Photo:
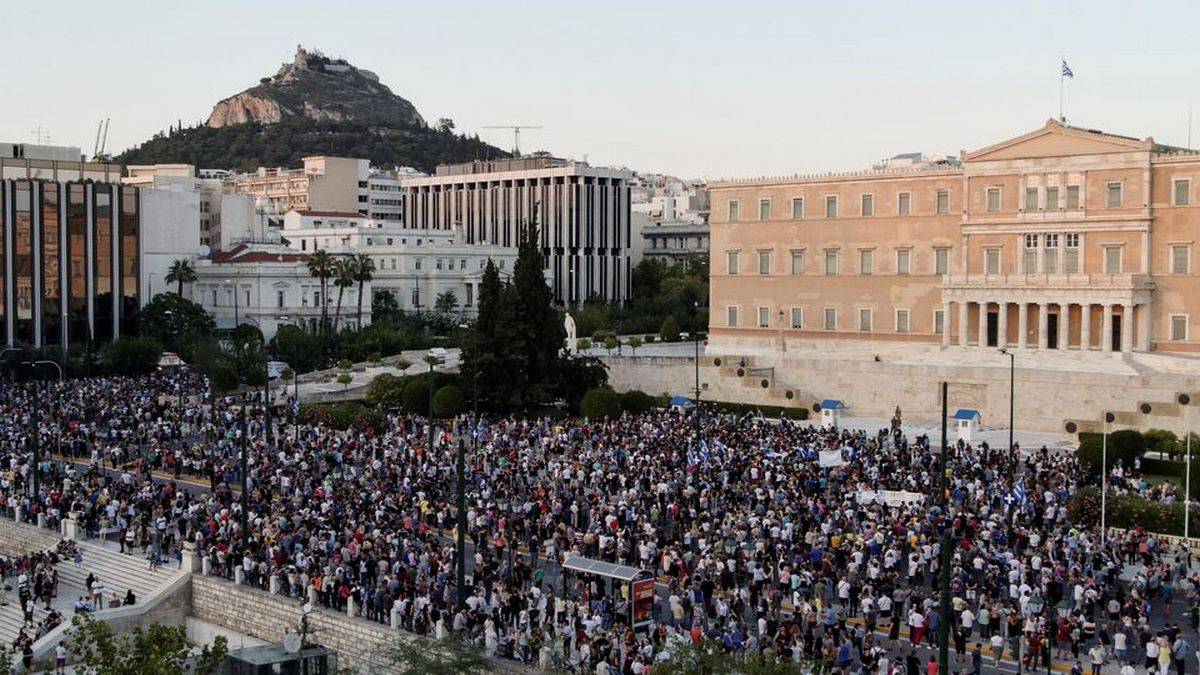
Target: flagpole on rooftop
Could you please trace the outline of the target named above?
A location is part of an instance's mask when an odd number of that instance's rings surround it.
[[[1065,71],[1065,56],[1061,58],[1062,68],[1060,68],[1060,94],[1059,121],[1065,123],[1064,104]]]

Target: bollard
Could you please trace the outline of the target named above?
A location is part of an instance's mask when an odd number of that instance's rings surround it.
[[[37,526],[40,528],[46,528],[46,515],[43,513],[39,513],[37,516]]]
[[[207,576],[211,575],[212,565],[212,560],[210,556],[205,556],[201,558],[201,573],[203,576]]]
[[[279,595],[281,588],[281,580],[279,574],[274,574],[270,577],[269,584],[269,593],[273,595]]]
[[[61,534],[64,539],[71,540],[80,540],[78,522],[75,518],[67,518],[62,521],[61,526]]]
[[[352,618],[357,615],[357,603],[352,595],[347,598],[347,616]]]
[[[393,606],[393,607],[390,613],[390,625],[392,629],[399,630],[401,627],[401,616],[398,607]]]
[[[14,518],[16,522],[23,522],[24,518],[24,508],[18,505],[14,507]]]
[[[234,580],[237,585],[245,585],[246,575],[245,570],[240,566],[235,568]]]
[[[309,585],[307,589],[307,594],[308,602],[312,604],[315,608],[318,602],[318,594],[316,588],[311,585]]]
[[[200,572],[202,568],[201,558],[194,543],[190,542],[184,542],[182,548],[182,557],[181,568],[189,572],[194,573]]]

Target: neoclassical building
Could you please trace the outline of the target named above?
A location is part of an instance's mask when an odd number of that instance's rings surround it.
[[[1200,152],[1050,121],[1035,131],[945,160],[906,168],[823,175],[723,181],[711,184],[711,345],[727,348],[785,346],[793,340],[899,340],[965,347],[1113,351],[1199,351],[1200,337],[1190,326],[1200,319],[1200,278],[1191,261],[1200,233]]]

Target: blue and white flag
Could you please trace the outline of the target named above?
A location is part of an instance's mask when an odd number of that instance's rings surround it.
[[[1021,508],[1024,509],[1028,507],[1028,499],[1026,490],[1023,479],[1015,484],[1012,493],[1012,501]]]
[[[300,403],[299,399],[295,397],[291,397],[291,411],[294,416],[299,414],[300,410]]]
[[[700,443],[700,458],[706,465],[710,462],[711,454],[708,444],[706,440],[702,439]]]
[[[1061,73],[1062,77],[1069,78],[1073,78],[1073,72],[1070,68],[1064,58],[1061,63]]]

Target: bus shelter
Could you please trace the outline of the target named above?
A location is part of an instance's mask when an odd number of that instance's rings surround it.
[[[599,586],[606,595],[616,601],[617,607],[624,603],[626,610],[623,614],[631,627],[635,629],[647,628],[652,624],[655,593],[655,580],[651,572],[637,568],[588,558],[581,556],[570,556],[561,564],[561,572],[564,595],[568,593],[568,582],[571,577],[580,577],[585,580],[599,582]]]

